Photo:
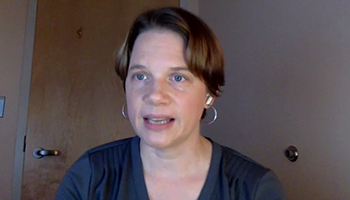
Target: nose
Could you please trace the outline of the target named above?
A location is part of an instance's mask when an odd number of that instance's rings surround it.
[[[144,101],[148,104],[152,104],[157,106],[162,105],[167,105],[170,101],[170,96],[169,94],[171,89],[167,81],[159,80],[153,80],[151,84],[150,83],[148,87],[146,90],[144,97]]]

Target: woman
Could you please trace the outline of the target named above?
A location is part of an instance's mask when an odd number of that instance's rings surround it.
[[[129,119],[138,136],[122,140],[100,146],[86,152],[69,170],[63,180],[56,195],[56,199],[108,199],[129,200],[140,199],[165,200],[208,199],[212,200],[237,199],[241,200],[250,199],[285,199],[280,184],[275,176],[271,171],[231,149],[221,146],[200,134],[200,124],[205,115],[205,110],[212,107],[215,100],[219,95],[220,89],[224,84],[224,69],[223,54],[216,38],[208,26],[200,19],[188,12],[180,8],[161,8],[143,13],[135,21],[118,55],[116,66],[117,73],[124,83],[127,105],[127,115],[123,107],[123,115]]]

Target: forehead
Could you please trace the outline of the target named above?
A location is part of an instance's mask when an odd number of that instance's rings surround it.
[[[183,35],[179,33],[175,30],[169,29],[171,28],[163,27],[153,27],[151,28],[145,29],[140,31],[138,35],[136,36],[135,41],[141,37],[139,36],[146,35],[171,35],[176,36],[180,38],[182,38],[182,42],[185,43],[185,38],[183,38]]]
[[[138,36],[134,44],[130,59],[130,65],[137,64],[147,65],[163,63],[173,64],[177,64],[186,65],[185,52],[185,45],[183,40],[180,35],[172,31],[166,30],[153,29],[142,33]]]
[[[161,45],[168,46],[172,45],[175,46],[179,46],[183,49],[181,49],[182,52],[185,48],[185,43],[181,36],[177,33],[173,31],[165,29],[155,28],[143,32],[139,34],[135,40],[132,52],[133,50],[134,52],[135,48],[139,48],[140,44],[143,45],[156,45],[160,46]]]

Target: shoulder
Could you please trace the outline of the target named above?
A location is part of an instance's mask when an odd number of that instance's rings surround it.
[[[104,144],[98,146],[91,149],[86,152],[86,154],[90,156],[93,155],[110,151],[124,151],[129,148],[132,142],[132,140],[137,139],[134,137],[129,137],[131,138],[127,138],[119,140],[118,140]]]
[[[85,171],[92,171],[94,167],[101,165],[102,167],[106,165],[111,161],[113,161],[113,165],[124,162],[126,156],[128,156],[127,152],[131,150],[131,144],[133,140],[138,138],[132,137],[111,142],[95,147],[87,151],[75,161],[75,163],[69,168],[68,172],[76,171],[76,173],[81,173],[85,168]]]
[[[94,176],[98,176],[104,173],[106,173],[106,169],[112,170],[117,169],[121,169],[125,163],[125,162],[131,155],[131,144],[133,140],[137,140],[137,137],[132,137],[111,142],[95,147],[87,151],[75,161],[75,162],[69,169],[66,175],[73,175],[76,177],[86,177],[90,174],[94,174]]]
[[[127,157],[131,155],[131,145],[133,141],[138,139],[135,137],[130,137],[132,138],[127,138],[107,143],[93,148],[87,151],[83,154],[79,160],[82,159],[88,160],[92,168],[100,166],[101,167],[105,167],[108,165],[114,166],[119,165],[123,165],[123,164],[127,158]]]
[[[286,199],[282,186],[276,175],[275,175],[273,171],[250,158],[231,148],[216,144],[221,148],[222,154],[221,160],[222,168],[225,172],[228,183],[231,190],[238,191],[245,191],[244,193],[249,196],[253,199]]]
[[[55,199],[87,199],[91,196],[92,197],[109,194],[107,191],[103,191],[109,188],[106,184],[113,182],[114,185],[118,185],[122,171],[127,159],[131,157],[131,143],[137,142],[138,138],[134,137],[132,138],[128,138],[104,144],[93,148],[87,151],[69,168],[60,185]],[[101,194],[94,194],[98,187]],[[92,191],[91,188],[95,188]]]
[[[268,171],[270,171],[271,170],[250,158],[231,148],[224,146],[220,146],[222,150],[222,164],[224,164],[226,173],[230,176],[237,177],[242,177],[242,176],[246,177],[257,178],[263,175]]]

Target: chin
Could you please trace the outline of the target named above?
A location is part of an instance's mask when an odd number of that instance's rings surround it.
[[[138,134],[139,138],[140,137],[142,142],[147,146],[153,148],[161,150],[161,149],[165,149],[168,147],[172,146],[175,141],[174,142],[174,138],[170,138],[163,134],[157,133],[150,133],[144,134]]]

